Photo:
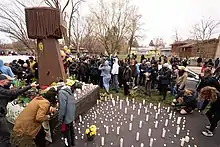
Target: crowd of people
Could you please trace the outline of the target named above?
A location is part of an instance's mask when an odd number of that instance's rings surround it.
[[[130,90],[135,89],[139,86],[144,87],[146,96],[150,98],[152,97],[151,91],[157,89],[161,95],[161,100],[166,100],[168,90],[175,97],[172,104],[176,110],[183,114],[193,113],[195,109],[202,111],[211,103],[211,107],[206,114],[210,122],[210,125],[206,126],[207,130],[203,131],[203,135],[210,137],[214,135],[214,131],[220,118],[219,116],[220,110],[220,89],[219,80],[220,70],[218,66],[212,75],[212,64],[206,64],[206,68],[204,70],[204,75],[200,77],[200,81],[194,89],[190,89],[186,88],[186,83],[188,75],[186,67],[188,63],[186,59],[182,60],[178,58],[173,57],[169,59],[166,57],[161,57],[157,60],[153,57],[150,59],[142,56],[140,62],[137,61],[137,55],[127,56],[123,61],[116,56],[90,57],[89,56],[78,58],[63,58],[65,70],[68,75],[86,83],[98,84],[105,89],[106,93],[110,94],[110,87],[112,87],[114,92],[118,93],[120,88],[124,88],[124,95],[130,95]],[[50,118],[48,114],[55,112],[55,106],[57,105],[56,96],[58,96],[59,108],[59,119],[64,129],[63,133],[65,140],[65,146],[72,146],[75,144],[74,139],[73,123],[75,119],[75,101],[73,97],[75,88],[74,85],[62,84],[58,89],[52,88],[46,92],[41,94],[37,93],[32,95],[33,99],[25,108],[23,112],[18,117],[15,123],[12,133],[10,134],[7,126],[7,122],[5,118],[7,111],[6,107],[9,102],[14,100],[18,96],[34,87],[38,86],[33,79],[38,79],[38,71],[37,62],[32,56],[26,61],[14,61],[11,63],[5,63],[0,59],[0,142],[1,146],[6,147],[12,146],[19,147],[26,145],[41,147],[45,147],[45,134],[41,124]],[[25,81],[27,86],[22,88],[15,89],[11,87],[12,81],[15,78]]]

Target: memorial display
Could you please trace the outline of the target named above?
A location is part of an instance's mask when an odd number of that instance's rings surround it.
[[[83,114],[87,112],[96,102],[96,101],[99,97],[99,87],[96,85],[91,84],[87,84],[77,81],[78,80],[67,79],[67,82],[77,83],[75,84],[82,88],[77,88],[74,94],[74,96],[76,100],[76,118],[77,120],[78,116]],[[33,97],[35,90],[33,90],[26,93],[19,97],[18,98],[7,105],[7,112],[8,112],[6,116],[7,120],[12,124],[14,124],[16,119],[19,115],[24,109],[26,107]],[[49,121],[45,121],[42,125],[43,126],[46,133],[46,138],[49,142],[53,142],[60,134],[59,135],[60,129],[60,125],[62,125],[58,123],[58,118],[57,120],[58,115],[57,113],[51,114],[51,118]],[[58,87],[63,84],[66,84],[64,83],[52,83],[51,86],[44,87],[45,89],[38,90],[40,94],[41,93],[52,87]],[[16,83],[17,85],[21,85],[22,84],[17,81]],[[86,108],[84,107],[86,104]]]

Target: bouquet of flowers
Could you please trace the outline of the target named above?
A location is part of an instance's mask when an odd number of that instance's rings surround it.
[[[97,131],[96,133],[97,129],[95,125],[94,125],[90,126],[90,127],[86,129],[85,133],[87,137],[88,142],[89,141],[93,141],[93,140],[97,133]]]

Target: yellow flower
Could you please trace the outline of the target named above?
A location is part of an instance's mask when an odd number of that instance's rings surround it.
[[[52,86],[56,86],[57,84],[58,83],[54,82],[50,85]]]
[[[75,84],[75,81],[70,79],[67,79],[66,84],[67,86],[71,86]]]
[[[85,133],[87,134],[85,135],[88,135],[90,131],[89,129],[86,129]]]
[[[96,134],[94,132],[90,132],[90,136],[94,136]]]

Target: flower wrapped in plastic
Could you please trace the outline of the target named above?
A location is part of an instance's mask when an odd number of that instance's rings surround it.
[[[86,129],[85,134],[87,135],[87,139],[88,141],[92,141],[96,135],[97,133],[97,129],[95,125],[94,125],[90,126],[90,127]]]

